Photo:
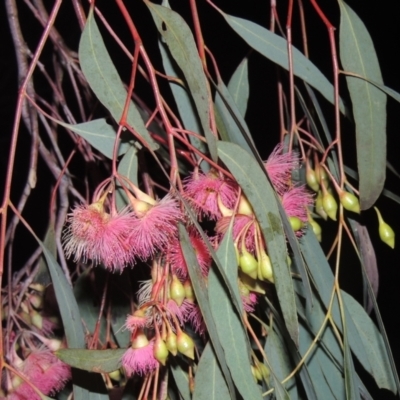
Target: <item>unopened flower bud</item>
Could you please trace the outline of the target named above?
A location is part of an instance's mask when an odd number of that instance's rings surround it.
[[[322,193],[323,192],[319,191],[316,197],[315,202],[315,212],[319,215],[325,220],[327,220],[328,216],[324,209],[323,204],[322,197],[323,199]]]
[[[299,218],[294,216],[291,216],[288,218],[291,226],[294,232],[296,232],[303,228],[304,227],[303,223]]]
[[[116,370],[114,371],[113,371],[109,373],[109,377],[113,380],[119,382],[121,379],[121,374],[120,370]]]
[[[338,206],[336,201],[332,194],[325,190],[325,193],[323,194],[322,201],[323,208],[326,213],[332,220],[336,221],[337,217],[336,218],[337,210]]]
[[[167,358],[168,358],[168,349],[166,343],[160,338],[162,337],[158,337],[155,341],[153,349],[153,353],[155,358],[156,359],[164,366],[165,366]]]
[[[329,186],[329,177],[325,170],[321,165],[317,165],[315,169],[316,176],[319,183],[320,185],[324,184],[326,188],[327,187]]]
[[[261,251],[258,262],[259,264],[259,269],[260,275],[258,278],[261,280],[265,280],[265,279],[271,282],[272,283],[274,283],[274,278],[273,274],[272,265],[269,257],[266,253],[265,251]]]
[[[42,296],[35,293],[32,293],[28,295],[29,301],[33,307],[37,309],[41,309],[43,306],[43,298]]]
[[[193,360],[194,360],[194,343],[191,337],[186,334],[185,332],[179,331],[177,335],[177,348],[180,353],[184,355]]]
[[[311,167],[308,161],[306,164],[306,181],[308,185],[313,191],[318,192],[319,188],[319,185],[316,173]]]
[[[255,382],[263,380],[262,379],[262,377],[260,371],[255,366],[251,365],[251,371],[253,376],[255,380]]]
[[[231,210],[224,205],[219,194],[218,195],[217,200],[218,208],[221,213],[223,217],[229,217],[233,215],[233,210]]]
[[[185,299],[191,303],[194,303],[195,301],[195,295],[193,291],[193,287],[190,281],[191,280],[186,280],[183,285],[184,287],[185,295]]]
[[[258,263],[254,256],[246,250],[244,246],[243,245],[242,253],[240,257],[239,258],[239,266],[241,270],[244,274],[249,275],[251,278],[256,279],[257,277]]]
[[[383,219],[379,211],[376,207],[374,207],[378,217],[379,225],[379,233],[381,240],[394,250],[395,244],[395,234],[393,230]]]
[[[260,362],[257,365],[257,367],[259,370],[263,379],[267,382],[269,382],[270,372],[269,368],[264,364]]]
[[[251,216],[254,214],[251,206],[247,199],[246,199],[243,194],[240,198],[238,209],[238,213],[241,214],[249,216]]]
[[[171,330],[169,330],[166,340],[166,346],[169,352],[175,356],[177,355],[178,348],[177,347],[177,337],[175,333]]]
[[[320,225],[309,215],[308,220],[309,224],[310,224],[315,235],[318,241],[321,242],[322,238],[322,230]]]
[[[360,206],[358,198],[353,194],[345,191],[341,191],[339,195],[339,198],[341,203],[346,210],[354,212],[359,214],[360,212]]]
[[[178,306],[181,306],[185,298],[185,289],[183,285],[176,275],[173,275],[172,280],[170,284],[170,298],[171,298],[176,302]]]

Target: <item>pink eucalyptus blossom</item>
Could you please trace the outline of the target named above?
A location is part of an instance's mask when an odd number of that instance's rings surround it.
[[[194,173],[184,181],[184,192],[185,196],[190,202],[199,216],[203,215],[213,220],[220,218],[222,215],[218,203],[219,199],[226,208],[231,209],[235,206],[238,193],[238,186],[234,181],[227,179],[223,179],[215,172],[209,172],[208,174],[198,173]]]
[[[267,160],[264,164],[267,171],[269,177],[274,187],[278,194],[282,195],[287,188],[290,182],[291,178],[291,174],[293,170],[299,167],[299,160],[297,152],[283,153],[283,146],[280,144],[278,144],[273,151]]]
[[[206,326],[202,315],[200,309],[198,305],[190,302],[185,301],[184,304],[186,303],[185,322],[189,322],[195,332],[201,335],[204,335],[206,331]]]
[[[289,189],[282,196],[282,204],[284,209],[286,213],[289,217],[296,217],[300,219],[303,223],[307,222],[308,218],[307,211],[307,207],[313,206],[313,197],[303,184]]]
[[[154,342],[152,341],[148,342],[147,340],[147,344],[142,347],[134,348],[130,347],[124,354],[122,357],[121,362],[126,372],[127,376],[131,376],[135,374],[142,376],[155,370],[160,363],[155,359],[153,352]]]
[[[129,235],[128,241],[133,255],[144,260],[155,254],[159,250],[165,247],[169,242],[173,238],[177,235],[177,226],[178,222],[183,220],[183,215],[176,200],[167,194],[164,198],[154,205],[147,204],[147,210],[140,212],[136,212],[136,217]]]
[[[178,238],[170,243],[168,251],[168,258],[171,265],[171,271],[184,281],[188,278],[188,271],[187,266],[182,250],[180,243]],[[203,240],[199,234],[196,230],[190,230],[189,233],[190,241],[195,254],[202,273],[202,274],[207,277],[211,262],[211,256],[206,245]]]

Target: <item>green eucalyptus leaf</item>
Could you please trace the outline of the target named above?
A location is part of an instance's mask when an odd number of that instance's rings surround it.
[[[82,71],[90,86],[93,91],[102,104],[107,108],[118,124],[122,116],[127,96],[127,92],[109,55],[93,15],[93,11],[91,8],[79,44],[79,59]],[[157,150],[159,146],[151,137],[135,104],[131,101],[129,105],[129,109],[126,117],[128,123],[140,137],[143,145],[153,150]]]
[[[357,378],[351,353],[348,338],[348,333],[346,327],[346,319],[343,322],[343,335],[344,357],[344,371],[346,394],[346,399],[360,400],[360,393],[358,389]]]
[[[287,42],[284,38],[251,21],[229,15],[220,11],[227,22],[236,33],[254,49],[273,62],[287,70],[289,69],[288,61]],[[319,91],[328,101],[334,104],[334,91],[333,86],[315,65],[296,48],[292,46],[293,66],[293,71],[294,75],[299,77]],[[345,108],[341,101],[340,108],[344,114]]]
[[[42,255],[40,258],[38,270],[36,275],[33,280],[34,283],[39,283],[43,285],[43,286],[47,286],[51,282],[51,278],[45,257]],[[54,226],[54,222],[50,221],[49,225],[44,241],[44,245],[53,256],[55,259],[57,256],[57,251],[56,236]]]
[[[246,113],[249,96],[249,90],[248,67],[248,57],[245,57],[234,72],[228,84],[228,89],[232,97],[233,102],[235,103],[240,114],[244,117]]]
[[[199,117],[192,98],[188,93],[185,88],[174,82],[170,81],[169,84],[182,121],[185,129],[196,133],[203,134],[203,129],[199,120]],[[159,41],[159,47],[165,72],[167,75],[179,78],[179,74],[175,65],[174,64],[170,54],[166,49],[164,44]],[[207,151],[205,143],[195,136],[189,134],[189,139],[192,145],[193,145],[204,154]]]
[[[208,88],[208,84],[192,33],[189,27],[181,16],[169,8],[145,1],[151,13],[157,28],[165,41],[174,59],[184,74],[189,89],[195,103],[207,142],[210,153],[213,160],[217,161],[216,139],[210,128],[210,118],[209,105],[211,101]]]
[[[106,120],[102,118],[78,124],[73,125],[58,121],[57,123],[74,132],[84,139],[92,146],[108,158],[112,160],[114,146],[116,139],[116,133],[114,129],[111,125],[107,124]],[[127,152],[132,145],[128,140],[132,136],[124,134],[119,144],[118,148],[117,157]]]
[[[184,400],[191,400],[192,398],[189,385],[189,377],[187,372],[182,369],[181,363],[176,360],[172,360],[170,364],[170,370],[173,376],[175,382],[180,394],[183,399]]]
[[[372,373],[378,386],[390,390],[395,394],[397,390],[386,349],[381,335],[377,328],[363,308],[362,306],[349,295],[342,291],[341,293],[345,305],[358,331],[371,364],[372,369]]]
[[[269,332],[266,343],[265,350],[271,370],[271,375],[273,382],[272,386],[274,387],[276,392],[285,393],[288,399],[296,400],[298,398],[298,394],[295,377],[293,377],[288,381],[283,384],[281,382],[288,377],[293,370],[294,367],[287,349],[280,337],[271,329]]]
[[[228,90],[221,80],[219,81],[215,98],[215,110],[218,129],[225,141],[229,141],[237,144],[248,151],[250,153],[252,153],[251,148],[248,143],[249,141],[254,149],[254,143],[246,123],[233,100]]]
[[[100,373],[109,373],[121,368],[121,359],[126,350],[127,349],[113,349],[99,350],[77,349],[73,349],[61,349],[55,352],[56,356],[61,360],[69,365],[86,371]]]
[[[386,95],[368,82],[347,75],[346,79],[351,99],[354,118],[356,126],[357,161],[358,165],[359,179],[360,204],[362,210],[370,208],[376,201],[383,189],[386,175]],[[383,81],[377,57],[372,40],[364,24],[353,10],[344,2],[340,0],[339,4],[341,13],[340,34],[340,58],[345,70],[353,72],[383,85]]]
[[[85,330],[87,329],[91,335],[93,334],[99,319],[100,307],[95,304],[96,295],[93,291],[92,281],[89,276],[89,270],[81,275],[75,283],[74,288],[74,295],[80,311],[81,318],[84,324]],[[99,336],[100,341],[104,344],[106,337],[106,321],[103,315],[100,319]]]
[[[212,268],[209,273],[208,280],[208,296],[212,313],[215,323],[221,344],[224,350],[226,362],[236,386],[243,399],[261,399],[261,393],[252,376],[249,351],[249,344],[244,325],[240,315],[238,315],[229,294],[224,285],[216,270]],[[217,256],[221,262],[223,268],[228,280],[237,282],[238,266],[231,236],[231,229],[229,229],[221,245],[222,247],[217,250]]]
[[[184,258],[188,268],[189,275],[198,304],[205,323],[212,343],[231,396],[232,398],[236,398],[235,391],[231,376],[226,362],[223,348],[220,341],[217,328],[214,321],[208,296],[208,291],[205,280],[202,274],[188,234],[185,228],[182,224],[179,224],[179,234],[181,247]]]
[[[119,163],[118,168],[118,173],[129,179],[130,182],[137,186],[138,182],[137,175],[138,177],[138,159],[137,154],[138,150],[135,146],[131,146]],[[123,188],[118,184],[116,188],[116,201],[117,209],[120,210],[124,208],[130,204]]]
[[[286,262],[287,251],[286,246],[286,240],[283,231],[276,195],[264,172],[262,171],[255,158],[236,144],[219,141],[218,146],[219,156],[237,180],[247,198],[251,204],[267,245],[269,254],[273,268],[276,289],[285,322],[290,335],[294,342],[298,345],[298,325],[296,307],[293,284],[290,271]]]
[[[223,376],[210,342],[208,342],[202,354],[198,364],[195,379],[195,388],[192,399],[195,400],[230,400],[231,398]]]

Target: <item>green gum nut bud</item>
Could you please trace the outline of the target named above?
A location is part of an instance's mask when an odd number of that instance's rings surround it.
[[[185,333],[181,331],[177,333],[177,348],[180,353],[184,355],[193,360],[194,360],[194,343],[190,336],[189,336]]]
[[[155,341],[153,349],[153,354],[155,358],[156,359],[164,366],[165,366],[168,356],[169,352],[166,343],[160,338],[162,337],[158,337]]]
[[[183,285],[184,286],[185,294],[185,299],[191,303],[194,303],[195,301],[195,297],[192,286],[190,280],[186,280]]]
[[[319,183],[320,185],[322,181],[323,183],[327,188],[329,185],[329,178],[324,168],[319,165],[318,165],[315,170],[316,176]]]
[[[246,215],[251,216],[253,215],[253,211],[251,206],[247,199],[242,195],[240,198],[238,209],[238,213]]]
[[[169,330],[166,340],[166,346],[169,352],[175,356],[176,356],[178,351],[177,344],[177,337],[175,333],[171,330]]]
[[[341,203],[346,210],[354,212],[359,214],[360,212],[360,206],[358,198],[353,194],[345,191],[343,191],[339,194],[339,198]]]
[[[109,376],[112,380],[117,381],[119,382],[121,379],[121,374],[120,370],[116,370],[111,372],[110,371]]]
[[[242,272],[247,275],[254,279],[257,279],[258,263],[254,256],[250,253],[244,248],[242,251],[242,255],[239,258],[239,266]]]
[[[318,192],[319,188],[319,185],[316,173],[311,167],[307,161],[306,166],[306,181],[308,185],[313,191]]]
[[[323,198],[322,193],[323,192],[319,191],[316,198],[315,203],[315,212],[319,215],[325,220],[327,220],[328,216],[324,209],[322,199]]]
[[[255,380],[255,382],[260,381],[262,380],[262,376],[258,368],[252,365],[251,366],[251,371],[253,376]]]
[[[267,382],[269,382],[270,372],[269,368],[264,364],[260,362],[259,362],[257,366],[260,372],[263,379]]]
[[[294,232],[296,232],[303,228],[304,226],[303,222],[297,217],[293,216],[291,216],[288,218],[291,226]]]
[[[395,234],[393,230],[383,219],[379,211],[376,207],[374,207],[378,217],[379,225],[379,233],[380,239],[390,247],[394,250],[395,244]]]
[[[176,302],[178,306],[181,306],[185,298],[185,289],[183,285],[176,275],[173,275],[172,280],[170,284],[170,298],[171,298]]]
[[[321,242],[322,238],[321,233],[322,235],[322,230],[320,225],[313,219],[309,216],[309,224],[310,224],[315,235],[318,241]]]
[[[267,280],[271,282],[272,283],[274,283],[274,278],[273,274],[272,265],[269,256],[264,252],[266,251],[262,251],[260,256],[259,259],[259,268],[260,274],[259,279],[262,280]]]
[[[337,217],[336,218],[337,210],[338,206],[336,201],[332,194],[328,193],[326,190],[322,198],[322,202],[323,208],[326,213],[332,220],[336,221]]]

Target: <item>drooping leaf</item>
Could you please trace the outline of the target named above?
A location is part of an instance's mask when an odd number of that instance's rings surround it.
[[[138,186],[137,174],[138,176],[138,159],[137,154],[138,150],[135,146],[131,146],[119,163],[118,168],[118,173],[129,179],[129,181]],[[116,189],[116,202],[118,210],[120,210],[129,205],[129,201],[123,188],[118,185]]]
[[[183,370],[181,366],[181,363],[176,360],[172,360],[170,367],[170,370],[172,374],[175,381],[176,385],[183,400],[191,400],[192,398],[190,390],[189,378],[188,373]]]
[[[357,159],[359,176],[360,205],[362,210],[370,208],[375,202],[381,193],[385,182],[386,170],[386,95],[368,82],[347,75],[346,79],[351,99],[356,129]],[[364,24],[353,10],[344,2],[340,0],[339,4],[341,13],[340,34],[340,56],[344,69],[353,72],[378,83],[383,84],[378,60],[372,40]]]
[[[169,84],[175,100],[183,125],[185,129],[199,134],[203,134],[203,131],[193,100],[185,88],[174,82],[170,82]],[[165,46],[160,40],[159,47],[165,72],[167,75],[179,78],[180,75],[176,69],[170,54],[165,48]],[[207,152],[205,143],[195,136],[191,135],[190,134],[189,139],[192,144],[203,153]]]
[[[381,335],[375,325],[360,304],[349,295],[342,291],[342,298],[357,329],[366,351],[372,367],[372,373],[378,386],[390,390],[395,393],[397,391],[386,350]]]
[[[192,399],[195,400],[230,400],[231,398],[221,371],[212,347],[210,343],[208,343],[205,348],[198,364],[195,379],[195,388]]]
[[[190,29],[184,20],[180,15],[168,8],[146,1],[145,2],[151,13],[157,28],[165,41],[174,59],[184,74],[189,89],[195,103],[207,142],[210,153],[214,161],[217,161],[216,139],[210,128],[210,118],[209,105],[211,101],[208,89],[208,85],[202,65],[192,33]]]
[[[208,294],[211,310],[220,340],[222,346],[224,350],[226,361],[236,387],[244,400],[261,398],[261,393],[252,376],[251,369],[248,340],[241,316],[237,312],[233,305],[233,302],[222,281],[215,270],[211,268],[208,278]],[[220,260],[227,278],[231,281],[237,281],[238,268],[235,251],[233,247],[233,242],[231,238],[231,229],[229,229],[223,240],[222,247],[217,250],[217,256]]]
[[[287,251],[285,238],[276,197],[274,192],[264,173],[253,156],[235,144],[219,141],[218,146],[219,156],[239,183],[244,193],[251,204],[260,226],[266,243],[268,247],[269,254],[273,268],[275,283],[278,296],[284,319],[288,330],[295,343],[298,343],[298,325],[294,292],[291,274],[286,262]]]
[[[127,92],[124,87],[116,69],[109,55],[93,15],[93,11],[91,8],[79,44],[79,59],[82,71],[91,88],[99,100],[109,111],[118,124],[122,116],[127,95]],[[145,126],[141,116],[134,103],[131,100],[127,116],[127,122],[141,138],[141,143],[152,150],[156,150],[160,147],[151,137]]]
[[[79,310],[71,287],[67,281],[60,267],[52,254],[40,240],[35,236],[36,239],[42,248],[44,256],[48,266],[52,281],[64,328],[66,339],[69,347],[78,348],[85,348],[85,338]],[[90,375],[86,372],[82,371],[73,370],[74,396],[75,400],[103,400],[107,399],[106,390],[104,383],[99,375]]]
[[[217,87],[217,92],[215,98],[215,110],[218,129],[223,139],[237,144],[248,151],[250,153],[252,153],[251,147],[255,148],[252,138],[246,123],[239,111],[224,83],[220,81]],[[252,147],[249,146],[248,142],[252,143]]]
[[[288,382],[280,383],[285,379],[286,379],[293,370],[294,366],[291,361],[286,346],[272,328],[269,332],[266,344],[265,349],[271,369],[272,386],[275,388],[275,391],[280,392],[289,399],[297,400],[298,396],[296,382],[293,376]]]
[[[346,327],[346,321],[344,318],[343,325],[343,335],[344,357],[344,373],[346,393],[346,399],[360,400],[360,394],[357,383],[356,374],[352,357],[349,344],[348,337],[348,333]]]
[[[209,300],[207,287],[195,254],[188,234],[185,228],[182,224],[179,224],[179,234],[181,247],[188,270],[193,289],[205,323],[207,327],[207,331],[210,337],[215,353],[217,357],[231,396],[232,398],[236,398],[235,391],[231,376],[227,366],[223,348],[220,341],[217,328],[214,321]]]
[[[121,368],[121,358],[126,351],[126,349],[113,349],[99,350],[77,349],[61,349],[55,352],[58,358],[59,358],[70,366],[91,372],[102,373],[109,373]]]
[[[273,62],[287,70],[289,69],[288,64],[287,41],[283,38],[274,33],[251,21],[229,15],[225,13],[220,12],[230,26],[234,30],[254,49]],[[299,77],[319,91],[328,101],[334,105],[333,86],[315,65],[298,50],[292,46],[293,66],[293,71],[294,75]],[[341,101],[340,108],[344,114],[345,110]]]
[[[46,260],[45,260],[44,256],[41,256],[39,263],[38,271],[36,275],[33,280],[34,283],[38,283],[44,285],[42,286],[46,286],[51,282],[51,278],[47,264]],[[57,251],[56,236],[54,226],[54,222],[50,221],[48,229],[44,240],[44,244],[51,254],[52,254],[55,259],[57,255]]]
[[[244,117],[246,113],[249,96],[249,92],[248,65],[248,57],[245,57],[236,69],[233,74],[228,84],[228,89],[232,97],[233,102],[235,103],[240,114]]]

